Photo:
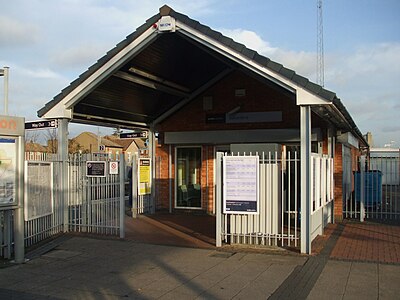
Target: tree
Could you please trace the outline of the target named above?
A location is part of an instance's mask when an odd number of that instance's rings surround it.
[[[48,153],[57,153],[58,145],[57,137],[57,133],[56,129],[47,129],[45,135],[47,141],[47,145]]]

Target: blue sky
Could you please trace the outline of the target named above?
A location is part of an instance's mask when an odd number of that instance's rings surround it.
[[[22,116],[29,120],[37,120],[36,112],[105,53],[157,12],[164,3],[176,10],[229,36],[264,55],[292,69],[311,80],[316,82],[317,15],[316,0],[283,0],[245,1],[229,0],[225,1],[211,0],[185,1],[61,0],[0,0],[0,66],[10,66],[10,96],[9,114]],[[323,0],[325,65],[325,87],[337,94],[351,114],[362,133],[372,131],[376,147],[393,142],[395,146],[400,147],[400,124],[398,120],[400,111],[400,0]],[[78,127],[71,127],[72,137],[77,133]],[[3,85],[0,81],[0,100],[3,94]],[[0,101],[0,111],[4,111],[2,101]]]

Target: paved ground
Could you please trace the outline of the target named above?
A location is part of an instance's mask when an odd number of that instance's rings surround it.
[[[206,237],[193,244],[194,236],[208,236],[204,233],[194,233],[180,227],[185,227],[185,220],[173,228],[165,226],[170,220],[157,223],[157,220],[145,218],[142,224],[134,226],[136,231],[130,231],[130,240],[104,239],[74,236],[63,236],[44,247],[28,253],[31,258],[27,263],[0,269],[0,299],[117,299],[121,298],[142,299],[342,299],[400,299],[400,262],[392,260],[396,255],[380,255],[380,247],[373,247],[377,240],[390,249],[383,248],[384,253],[392,253],[391,249],[397,252],[400,244],[397,226],[371,224],[347,223],[331,226],[326,232],[326,236],[322,237],[314,245],[314,255],[304,256],[292,252],[280,251],[243,252],[242,250],[218,251],[209,244]],[[364,248],[378,249],[376,256],[356,254]],[[158,244],[165,241],[181,243],[180,247]],[[140,241],[138,232],[147,233],[147,241]],[[155,240],[158,233],[162,238]],[[350,247],[351,251],[341,251]]]
[[[400,264],[400,226],[372,223],[357,223],[347,222],[344,227],[339,239],[334,248],[331,254],[331,258],[369,262],[395,263]]]

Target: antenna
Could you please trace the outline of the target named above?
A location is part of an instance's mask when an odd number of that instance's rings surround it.
[[[323,87],[324,87],[324,55],[323,34],[323,27],[322,0],[317,0],[317,73],[316,71],[317,77],[317,83]]]

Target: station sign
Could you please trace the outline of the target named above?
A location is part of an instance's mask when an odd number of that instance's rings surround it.
[[[0,118],[0,134],[4,135],[23,136],[25,135],[24,128],[24,118],[18,117],[7,116],[1,115]]]
[[[25,129],[28,130],[40,129],[57,128],[58,126],[58,121],[56,120],[41,120],[37,121],[25,122]]]
[[[120,134],[120,138],[122,139],[139,138],[147,138],[148,136],[148,132],[146,131],[141,131],[137,132],[123,133]]]

